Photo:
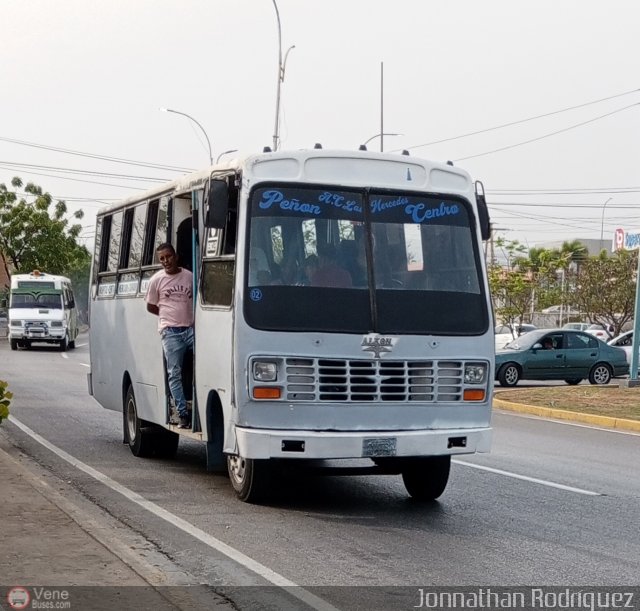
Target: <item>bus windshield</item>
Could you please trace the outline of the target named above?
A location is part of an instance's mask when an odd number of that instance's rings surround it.
[[[244,312],[248,324],[257,329],[359,333],[459,335],[486,333],[489,321],[472,209],[464,198],[407,192],[268,184],[254,188],[250,198],[250,220],[245,271],[246,294]]]
[[[62,296],[60,291],[47,293],[35,292],[12,291],[10,299],[10,308],[21,308],[62,309]]]

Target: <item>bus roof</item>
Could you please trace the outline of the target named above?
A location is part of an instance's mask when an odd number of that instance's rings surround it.
[[[390,188],[425,189],[441,192],[466,193],[473,188],[473,183],[467,171],[447,163],[430,161],[406,155],[355,150],[303,149],[304,150],[270,152],[237,157],[192,173],[186,174],[172,181],[114,203],[99,210],[97,216],[146,200],[159,198],[163,196],[191,191],[194,187],[203,186],[210,176],[223,176],[242,171],[254,177],[276,180],[293,181],[297,180],[320,183],[328,181],[346,185],[361,185],[365,177],[358,171],[366,164],[376,163],[375,172],[376,177],[375,186]],[[382,171],[395,166],[395,173]],[[336,160],[337,164],[331,164],[330,159]]]

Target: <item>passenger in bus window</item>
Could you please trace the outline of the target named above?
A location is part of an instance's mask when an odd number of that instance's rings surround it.
[[[264,249],[252,245],[249,260],[249,276],[248,283],[249,287],[270,284],[272,277],[269,268],[269,264]]]
[[[319,263],[318,267],[311,277],[311,285],[318,286],[340,288],[348,288],[352,287],[352,279],[350,274],[345,268],[340,266],[337,260],[337,254],[333,245],[319,241],[317,247]]]
[[[172,244],[164,243],[156,248],[158,259],[164,268],[152,276],[146,293],[147,311],[159,317],[158,325],[167,366],[169,387],[178,412],[180,428],[191,428],[191,415],[187,407],[187,402],[182,382],[182,369],[185,353],[194,348],[193,313],[193,276],[190,270],[178,266],[178,258]]]
[[[318,265],[318,259],[316,255],[310,253],[305,259],[303,263],[303,281],[305,285],[310,285],[313,275],[317,269]]]
[[[295,255],[289,254],[285,254],[280,266],[280,277],[271,282],[272,284],[276,284],[292,286],[300,286],[305,284],[305,276],[304,271],[299,264]]]

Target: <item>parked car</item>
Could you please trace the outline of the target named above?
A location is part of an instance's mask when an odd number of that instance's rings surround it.
[[[574,385],[587,378],[591,384],[608,384],[612,378],[629,374],[629,364],[622,349],[608,345],[585,332],[562,329],[542,329],[532,331],[512,341],[503,349],[496,352],[495,363],[496,378],[501,386],[514,387],[520,379],[543,380],[564,380],[567,384]]]
[[[604,326],[600,324],[591,324],[586,330],[586,332],[601,340],[605,342],[609,341],[612,337],[611,334],[613,331],[613,326],[611,325]]]
[[[625,352],[627,360],[630,365],[631,360],[633,341],[633,330],[630,330],[623,333],[612,339],[608,341],[608,345],[620,348]]]
[[[570,322],[563,325],[562,328],[571,330],[584,331],[588,329],[591,325],[591,323],[579,322]]]
[[[495,349],[498,350],[504,347],[508,343],[512,341],[516,338],[530,331],[537,329],[536,325],[522,323],[524,324],[516,325],[512,330],[512,327],[508,325],[499,325],[495,327]]]
[[[541,313],[546,314],[562,314],[567,315],[578,316],[580,313],[578,308],[574,306],[564,305],[555,305],[548,307],[541,310]]]

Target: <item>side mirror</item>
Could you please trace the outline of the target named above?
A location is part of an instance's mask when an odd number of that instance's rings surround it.
[[[491,236],[491,226],[487,203],[486,202],[484,187],[481,181],[476,181],[475,183],[476,199],[481,236],[483,241],[489,240]]]
[[[205,219],[205,226],[209,228],[224,228],[226,224],[229,201],[229,192],[227,180],[211,179],[209,186]]]
[[[70,309],[75,308],[75,301],[72,299],[71,299],[68,304],[68,306]]]
[[[543,349],[543,347],[541,343],[537,342],[532,346],[532,350],[539,350]]]

